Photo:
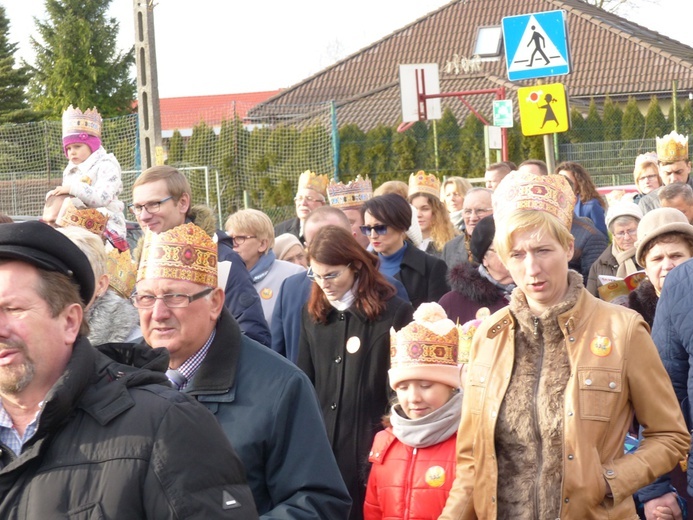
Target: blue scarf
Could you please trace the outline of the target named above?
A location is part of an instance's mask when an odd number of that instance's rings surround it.
[[[256,284],[265,278],[271,269],[273,264],[276,259],[276,255],[274,254],[273,250],[269,250],[265,255],[261,256],[257,263],[253,267],[249,272],[253,284]]]
[[[380,261],[379,271],[384,274],[393,277],[400,271],[400,265],[407,247],[407,242],[405,242],[402,248],[393,254],[388,256],[378,253]]]

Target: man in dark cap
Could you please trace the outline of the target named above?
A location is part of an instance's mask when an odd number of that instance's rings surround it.
[[[50,518],[216,518],[245,519],[258,518],[241,463],[211,414],[197,403],[169,387],[164,372],[168,365],[167,350],[135,349],[112,344],[97,350],[85,339],[89,327],[83,319],[84,304],[91,299],[96,284],[88,258],[65,236],[40,221],[0,225],[0,518],[34,520]]]

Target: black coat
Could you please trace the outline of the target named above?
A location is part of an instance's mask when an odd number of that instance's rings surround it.
[[[303,369],[315,386],[325,422],[328,436],[343,477],[353,501],[350,519],[362,519],[367,479],[368,456],[375,434],[382,429],[381,418],[388,410],[389,399],[393,396],[388,383],[388,371],[390,367],[390,328],[400,329],[412,320],[413,310],[410,304],[394,296],[376,321],[369,321],[360,312],[350,309],[346,311],[331,310],[324,325],[316,322],[304,306],[297,365]],[[347,343],[351,338],[358,338],[359,348],[353,353],[347,352]]]
[[[449,289],[446,279],[447,269],[446,263],[441,259],[428,254],[409,244],[405,252],[400,265],[400,270],[395,276],[404,286],[414,309],[418,308],[421,303],[428,302],[437,302]]]
[[[99,352],[83,337],[76,342],[65,373],[53,387],[43,409],[36,434],[29,440],[18,457],[2,445],[0,480],[0,519],[40,520],[62,518],[156,519],[199,518],[258,519],[250,490],[246,484],[242,465],[213,416],[191,398],[170,388],[165,374],[133,368],[131,364],[164,371],[168,365],[168,355],[164,349],[152,349],[113,344],[103,345],[100,349],[124,363],[119,363]],[[222,490],[238,502],[238,507],[223,508]]]
[[[304,244],[304,238],[300,234],[300,220],[297,218],[293,218],[279,223],[274,226],[275,237],[285,233],[290,233],[297,237],[302,244]]]
[[[649,280],[643,280],[634,291],[631,292],[628,296],[628,307],[640,313],[641,315],[651,328],[653,326],[656,308],[659,298],[657,295],[653,285]]]

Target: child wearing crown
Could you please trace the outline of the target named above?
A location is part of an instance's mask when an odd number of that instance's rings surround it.
[[[125,218],[123,212],[124,206],[118,197],[122,190],[121,171],[120,165],[114,155],[106,152],[101,143],[101,134],[102,118],[95,108],[84,111],[70,106],[62,115],[63,148],[69,162],[63,173],[63,184],[48,192],[46,196],[67,194],[80,200],[89,208],[95,208],[108,217],[106,228],[104,235],[112,245],[121,251],[127,250]]]
[[[389,377],[391,387],[396,393],[397,399],[387,419],[387,428],[377,433],[369,457],[371,465],[364,508],[364,520],[378,520],[398,518],[435,519],[441,514],[455,477],[456,465],[456,437],[461,417],[462,395],[460,391],[460,371],[458,367],[458,329],[439,304],[433,302],[422,304],[414,314],[414,321],[397,332],[391,330],[391,365]]]

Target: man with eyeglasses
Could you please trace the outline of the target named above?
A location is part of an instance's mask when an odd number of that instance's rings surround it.
[[[192,205],[192,192],[189,182],[182,173],[170,166],[156,166],[142,172],[133,185],[133,202],[128,207],[143,229],[158,233],[169,230],[186,222],[193,222],[204,229],[211,236],[217,235],[219,261],[229,261],[231,266],[225,289],[225,304],[245,334],[266,346],[270,346],[271,342],[269,327],[263,313],[261,300],[253,285],[249,274],[241,257],[234,251],[231,239],[222,231],[217,229],[216,219],[211,209],[203,205]]]
[[[202,403],[213,413],[245,466],[247,477],[260,517],[264,519],[286,518],[311,520],[321,518],[338,520],[347,518],[351,501],[331,450],[315,392],[307,376],[296,367],[269,349],[242,335],[237,323],[224,306],[224,291],[217,286],[217,246],[206,233],[191,222],[159,234],[148,234],[145,239],[133,303],[138,308],[144,341],[153,348],[165,347],[170,355],[168,376],[173,386]]]
[[[482,218],[493,214],[492,199],[493,190],[486,188],[473,188],[466,193],[463,204],[463,217],[465,228],[461,234],[451,240],[444,246],[442,257],[449,269],[463,262],[475,263],[471,255],[470,241],[472,233],[476,225]]]
[[[688,136],[683,136],[673,131],[662,138],[656,137],[657,156],[659,164],[659,174],[662,180],[663,186],[656,189],[641,198],[638,203],[644,215],[653,209],[661,207],[659,196],[659,192],[666,186],[676,183],[682,183],[687,184],[693,188],[693,178],[689,175],[691,171],[691,162],[688,153]]]
[[[314,210],[326,204],[328,176],[317,174],[308,169],[299,176],[298,186],[296,194],[294,198],[295,208],[297,217],[287,220],[275,225],[275,237],[285,233],[290,233],[296,236],[300,240],[301,244],[305,244],[304,231],[304,223],[309,214]]]
[[[0,226],[0,484],[0,518],[34,520],[56,518],[171,519],[175,518],[258,519],[251,492],[245,480],[243,465],[212,415],[195,401],[171,390],[164,372],[169,357],[163,349],[153,350],[142,346],[110,344],[94,348],[87,339],[89,328],[83,310],[95,292],[95,278],[88,258],[70,239],[43,223],[32,221]]]

